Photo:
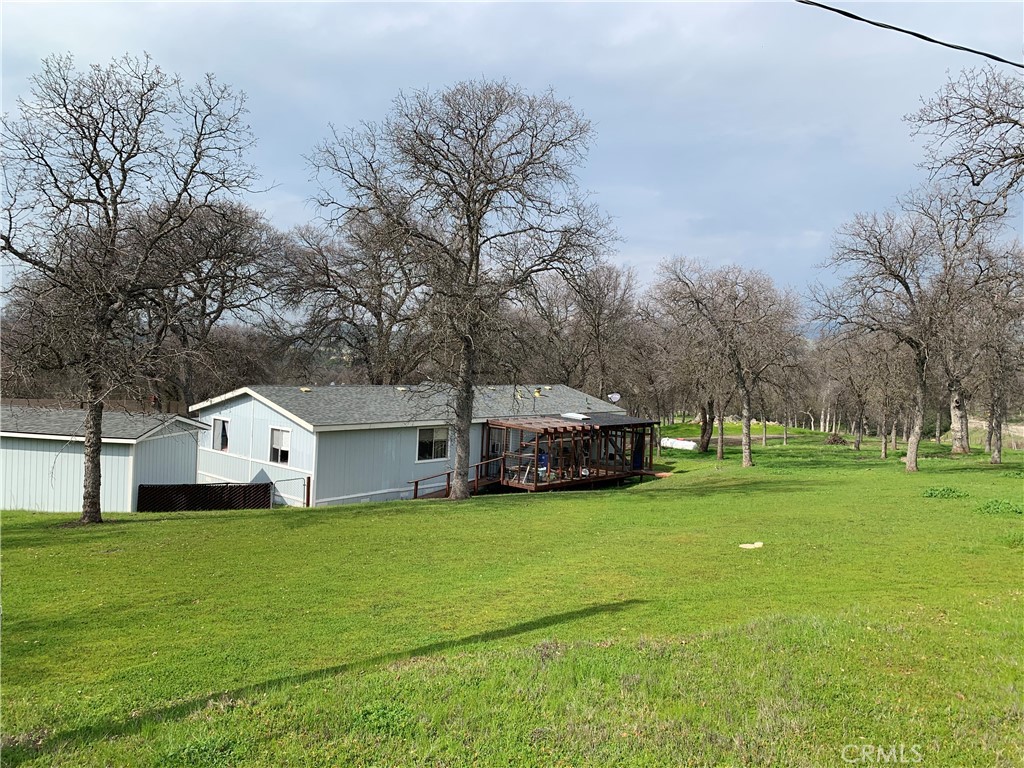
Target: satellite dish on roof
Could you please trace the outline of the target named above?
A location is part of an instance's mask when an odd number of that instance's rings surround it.
[[[618,402],[621,398],[621,394],[616,392],[607,395],[607,399],[613,404]]]

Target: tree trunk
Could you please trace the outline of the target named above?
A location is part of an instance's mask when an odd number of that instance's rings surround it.
[[[767,446],[767,424],[766,419],[764,414],[762,412],[761,416],[762,438],[762,446],[765,447]]]
[[[470,440],[475,390],[473,384],[475,361],[475,351],[470,341],[463,345],[462,356],[453,395],[453,409],[454,413],[453,436],[456,452],[449,498],[455,500],[468,499],[470,494],[469,474],[470,454]]]
[[[812,412],[807,411],[803,413],[805,413],[808,415],[810,423],[810,430],[815,432],[815,421]]]
[[[942,409],[941,407],[937,410],[936,414],[935,437],[935,441],[937,444],[941,444],[941,433],[942,435],[941,424]]]
[[[1002,402],[997,402],[993,406],[990,418],[992,423],[990,461],[991,464],[1001,464],[1003,413]]]
[[[993,423],[993,416],[991,410],[990,411],[986,421],[984,449],[986,453],[992,453]]]
[[[863,425],[864,419],[863,415],[858,415],[854,420],[852,425],[854,434],[854,449],[858,451],[861,449],[863,434]]]
[[[895,417],[892,426],[891,434],[892,448],[895,452],[898,448],[898,439],[897,430],[898,422]]]
[[[788,445],[788,435],[789,421],[787,418],[783,423],[783,436],[782,443],[784,446]]]
[[[910,434],[907,441],[906,472],[918,472],[918,449],[922,437],[926,403],[926,358],[918,354],[916,364],[916,369],[917,378]]]
[[[962,386],[958,384],[950,384],[951,445],[952,454],[970,454],[968,412]]]
[[[102,523],[101,508],[101,457],[102,437],[103,389],[98,381],[93,379],[88,386],[88,401],[85,417],[83,450],[84,454],[84,477],[82,514],[80,519],[82,523]]]
[[[700,403],[700,423],[701,427],[698,448],[699,452],[704,453],[708,451],[714,428],[714,400],[710,399],[705,403]]]
[[[827,432],[826,410],[823,408],[820,413],[819,426],[821,432]]]
[[[881,438],[881,459],[887,459],[888,455],[888,436],[886,428],[886,418],[883,411],[879,427],[879,434]]]
[[[741,438],[742,452],[742,467],[750,467],[754,466],[751,453],[751,399],[749,391],[741,389],[742,405],[742,434]]]
[[[717,414],[718,430],[716,450],[716,456],[718,460],[724,460],[724,408],[719,410]]]

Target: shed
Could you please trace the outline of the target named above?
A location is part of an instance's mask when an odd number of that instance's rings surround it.
[[[64,409],[4,405],[0,409],[0,477],[2,484],[2,508],[41,511],[73,511],[81,509],[84,479],[84,411],[70,408]],[[201,422],[178,415],[144,414],[110,411],[104,413],[102,423],[101,476],[101,508],[106,512],[136,511],[139,484],[195,484],[198,435],[208,428]]]

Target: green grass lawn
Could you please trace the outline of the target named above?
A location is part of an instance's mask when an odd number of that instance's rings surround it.
[[[111,525],[61,528],[71,516],[3,513],[2,763],[11,766],[731,765],[838,766],[895,756],[933,766],[1019,765],[1024,761],[1022,651],[1024,647],[1024,470],[1019,452],[995,468],[980,456],[951,459],[945,446],[924,446],[921,472],[908,476],[897,458],[882,462],[872,441],[861,452],[821,445],[822,435],[801,435],[789,446],[755,447],[756,468],[738,468],[738,447],[727,447],[727,462],[683,452],[665,452],[673,477],[608,491],[481,497],[465,503],[421,501],[311,510],[110,516]]]

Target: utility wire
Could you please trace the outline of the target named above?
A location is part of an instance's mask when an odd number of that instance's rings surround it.
[[[848,18],[875,26],[909,35],[925,41],[950,48],[982,56],[998,62],[1024,69],[1024,64],[1008,60],[997,55],[959,45],[938,40],[920,33],[862,17],[848,11],[829,6],[810,0],[796,0],[798,3],[816,7],[839,14]]]

